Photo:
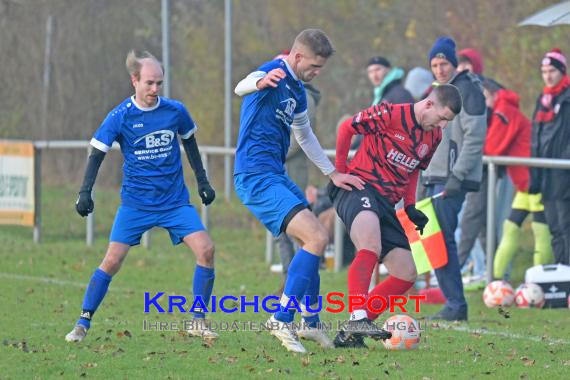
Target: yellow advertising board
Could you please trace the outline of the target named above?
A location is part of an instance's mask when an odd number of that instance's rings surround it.
[[[34,188],[34,145],[30,142],[23,142],[4,140],[0,140],[0,224],[4,224],[30,226],[34,226],[35,199]]]

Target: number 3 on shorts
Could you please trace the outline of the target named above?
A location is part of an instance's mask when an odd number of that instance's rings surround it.
[[[361,198],[362,204],[362,206],[365,208],[371,208],[370,200],[369,197],[363,197]]]

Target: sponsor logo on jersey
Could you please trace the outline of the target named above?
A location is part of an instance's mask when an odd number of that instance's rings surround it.
[[[144,126],[144,124],[142,123],[137,123],[133,125],[133,128],[143,128]]]
[[[396,150],[396,149],[392,148],[388,153],[386,157],[388,161],[398,166],[403,166],[406,168],[413,170],[419,165],[419,161],[411,157],[409,157],[405,154]]]
[[[137,144],[144,139],[146,148],[150,148],[163,147],[171,144],[175,137],[175,133],[169,130],[160,130],[156,131],[150,133],[135,140],[134,144]]]
[[[280,120],[285,124],[289,126],[293,121],[293,114],[296,107],[296,100],[293,98],[288,98],[285,100],[280,102],[281,104],[285,103],[285,108],[283,109],[276,109],[276,118]]]
[[[283,112],[287,115],[287,116],[292,117],[294,111],[296,107],[296,103],[295,99],[291,98],[289,98],[285,100],[280,103],[286,103],[286,106]]]
[[[398,133],[396,133],[395,132],[394,137],[402,141],[405,141],[405,137],[402,135]]]
[[[423,159],[427,154],[429,149],[428,145],[424,143],[422,143],[419,147],[417,151],[419,157]]]

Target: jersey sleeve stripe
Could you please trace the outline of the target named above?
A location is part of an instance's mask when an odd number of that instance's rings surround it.
[[[182,134],[180,135],[181,139],[187,139],[191,137],[196,131],[199,128],[196,126],[193,128],[188,132],[182,135]]]
[[[90,145],[97,149],[106,153],[109,151],[111,147],[99,141],[94,138],[92,138],[90,142]]]
[[[300,129],[306,128],[310,127],[310,123],[308,115],[308,113],[306,110],[302,112],[294,115],[293,123],[291,128]]]

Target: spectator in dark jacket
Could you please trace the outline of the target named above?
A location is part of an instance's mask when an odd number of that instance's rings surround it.
[[[371,83],[374,87],[374,99],[372,105],[376,105],[383,101],[396,104],[405,103],[413,103],[414,99],[408,90],[405,89],[402,83],[405,74],[403,69],[396,67],[392,67],[389,61],[383,57],[377,56],[370,59],[367,68],[368,77]]]
[[[546,53],[541,63],[541,72],[545,86],[538,98],[533,116],[531,156],[535,157],[561,159],[570,159],[570,80],[567,74],[567,62],[566,58],[559,49],[553,49]],[[531,170],[530,193],[542,193],[546,220],[552,235],[552,248],[556,262],[568,265],[570,260],[570,170],[554,169],[537,169]]]
[[[450,37],[440,37],[435,42],[429,54],[430,66],[436,80],[435,85],[448,83],[457,86],[463,99],[463,107],[459,115],[454,118],[443,131],[443,138],[434,155],[430,164],[423,174],[423,182],[426,186],[427,193],[431,196],[444,192],[445,195],[433,200],[434,209],[444,236],[448,257],[448,263],[435,271],[438,282],[447,300],[444,308],[432,318],[447,320],[467,320],[468,316],[467,303],[464,296],[456,243],[454,234],[458,223],[458,216],[467,192],[478,191],[482,176],[482,154],[486,131],[486,106],[479,79],[467,71],[457,72],[458,64],[455,49],[455,43]]]

